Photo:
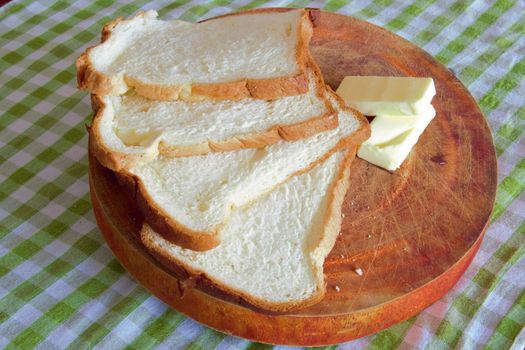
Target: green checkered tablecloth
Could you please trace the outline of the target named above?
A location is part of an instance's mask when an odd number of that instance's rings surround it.
[[[114,17],[130,15],[140,9],[157,9],[163,18],[179,18],[192,21],[243,9],[266,6],[317,7],[357,17],[385,27],[417,44],[453,70],[478,101],[492,129],[498,155],[499,185],[492,221],[478,255],[457,285],[441,300],[411,319],[374,335],[341,345],[340,349],[383,348],[458,349],[523,349],[525,342],[525,101],[525,3],[521,1],[439,1],[435,0],[405,1],[331,1],[327,2],[220,0],[205,2],[178,0],[149,2],[142,0],[131,3],[110,0],[58,2],[21,0],[12,2],[0,8],[0,341],[0,348],[120,348],[259,349],[267,346],[224,335],[199,324],[170,309],[133,280],[114,258],[97,228],[88,195],[86,124],[91,113],[89,97],[76,89],[74,60],[86,46],[97,41],[103,24]]]

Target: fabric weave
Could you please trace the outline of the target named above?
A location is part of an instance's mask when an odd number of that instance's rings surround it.
[[[237,1],[217,0],[205,2],[183,0],[137,1],[38,1],[12,1],[0,10],[0,348],[116,348],[263,349],[272,347],[221,334],[197,323],[170,309],[133,280],[115,259],[97,229],[88,194],[86,124],[91,111],[88,95],[76,89],[74,61],[85,47],[98,41],[102,25],[112,18],[131,15],[139,10],[156,9],[162,18],[177,18],[192,21],[255,7],[315,7],[357,17],[386,28],[417,44],[451,69],[475,97],[489,122],[497,149],[499,172],[497,198],[490,226],[477,256],[457,285],[439,301],[411,319],[371,336],[330,348],[347,349],[448,349],[523,349],[525,345],[525,126],[525,2],[507,0],[485,1],[388,1]]]

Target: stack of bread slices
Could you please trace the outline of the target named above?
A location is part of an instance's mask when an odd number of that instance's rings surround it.
[[[333,247],[341,225],[341,207],[349,182],[349,167],[357,146],[369,136],[369,124],[358,112],[348,109],[325,83],[308,47],[313,30],[310,11],[302,9],[283,9],[245,12],[221,17],[196,24],[175,20],[162,22],[154,11],[143,12],[130,19],[116,19],[104,27],[100,44],[86,50],[77,61],[79,88],[91,92],[95,114],[89,130],[91,154],[102,164],[133,185],[136,200],[145,218],[140,235],[145,248],[165,266],[211,286],[263,310],[286,311],[310,305],[320,300],[325,292],[323,261]]]

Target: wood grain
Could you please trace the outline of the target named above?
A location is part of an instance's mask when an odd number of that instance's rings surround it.
[[[155,295],[178,310],[204,324],[227,333],[262,342],[295,345],[321,345],[338,343],[367,335],[413,316],[443,296],[461,276],[479,248],[494,202],[497,177],[495,153],[490,131],[481,112],[470,94],[448,69],[408,41],[366,22],[336,14],[312,11],[315,27],[311,49],[322,70],[327,83],[336,88],[345,75],[376,75],[429,76],[434,78],[437,93],[433,101],[437,114],[406,161],[398,171],[391,173],[356,158],[351,169],[351,188],[344,201],[342,230],[335,247],[324,264],[328,291],[321,303],[291,314],[276,315],[263,313],[180,280],[151,257],[141,244],[137,234],[143,219],[134,205],[121,204],[134,202],[118,184],[113,174],[90,157],[90,182],[93,204],[98,223],[109,245],[126,269]]]

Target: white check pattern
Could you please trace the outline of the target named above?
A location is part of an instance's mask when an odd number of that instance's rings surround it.
[[[58,349],[70,347],[112,349],[125,347],[171,349],[241,349],[258,347],[248,341],[217,333],[171,310],[134,281],[116,262],[99,233],[89,203],[88,190],[85,124],[89,121],[89,97],[77,91],[74,79],[74,61],[87,44],[97,41],[102,23],[119,15],[128,15],[140,9],[160,9],[163,18],[182,18],[193,21],[234,11],[244,6],[293,6],[326,7],[339,13],[356,16],[389,29],[417,44],[451,68],[465,84],[483,109],[493,133],[498,152],[499,186],[494,218],[479,253],[461,280],[446,296],[414,318],[377,334],[338,346],[339,349],[386,348],[415,349],[479,349],[488,344],[496,348],[522,349],[525,345],[524,321],[525,317],[525,256],[525,184],[525,106],[523,99],[525,68],[525,3],[510,1],[362,1],[214,1],[210,2],[161,0],[154,3],[117,1],[34,2],[22,0],[0,7],[0,114],[4,120],[0,130],[1,182],[0,223],[7,231],[0,231],[0,347]]]

